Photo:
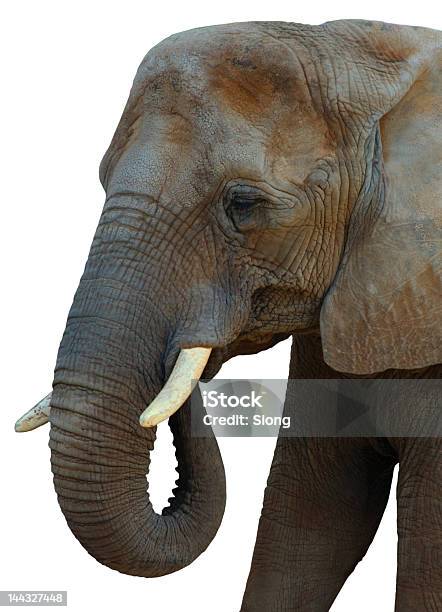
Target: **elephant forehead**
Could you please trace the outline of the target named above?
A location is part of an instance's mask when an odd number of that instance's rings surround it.
[[[103,161],[101,172],[103,176],[120,161],[112,183],[125,177],[125,182],[157,182],[160,191],[166,169],[170,168],[167,181],[199,183],[198,174],[219,183],[221,173],[227,176],[248,176],[257,180],[292,182],[302,183],[320,159],[336,154],[336,144],[323,112],[316,108],[311,96],[312,83],[306,80],[304,49],[290,46],[256,24],[234,24],[200,29],[172,36],[161,43],[147,54],[138,70],[126,109],[110,147]]]
[[[176,93],[185,90],[201,101],[214,98],[231,110],[248,117],[271,115],[279,104],[311,105],[310,94],[303,67],[294,50],[254,24],[233,24],[226,26],[217,26],[193,30],[172,36],[153,48],[145,57],[137,73],[136,84],[144,91],[151,86],[161,87],[168,83]]]
[[[245,149],[255,149],[252,158],[256,158],[256,143],[262,143],[263,155],[278,158],[284,164],[296,165],[300,181],[304,178],[316,160],[333,153],[335,146],[324,116],[314,106],[310,91],[311,83],[307,83],[302,62],[295,52],[277,39],[252,24],[234,24],[199,29],[172,36],[161,43],[146,56],[138,71],[133,94],[143,96],[146,133],[152,137],[155,133],[153,126],[155,113],[168,114],[168,140],[178,145],[192,148],[196,142],[204,142],[212,148],[219,142],[228,159],[232,152],[244,158]],[[165,127],[161,136],[167,136]]]

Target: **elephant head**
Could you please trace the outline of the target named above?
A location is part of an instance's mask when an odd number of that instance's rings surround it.
[[[224,361],[238,354],[258,352],[295,333],[321,333],[324,356],[331,367],[352,374],[367,374],[391,368],[415,368],[441,361],[440,208],[440,117],[442,110],[439,68],[441,35],[430,30],[368,22],[344,21],[315,26],[263,22],[202,28],[170,37],[148,53],[138,71],[122,117],[99,172],[107,196],[87,263],[72,305],[56,363],[52,397],[18,421],[17,430],[27,430],[49,419],[53,474],[58,499],[69,526],[86,549],[100,562],[129,575],[156,576],[177,570],[194,560],[215,536],[223,514],[225,499],[224,474],[216,440],[191,438],[188,399],[192,379],[214,376]],[[153,511],[145,485],[156,424],[168,417],[174,435],[179,476],[171,503],[160,516]]]

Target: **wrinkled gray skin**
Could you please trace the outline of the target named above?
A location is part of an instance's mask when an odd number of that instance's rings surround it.
[[[440,377],[440,310],[437,259],[434,255],[437,186],[425,158],[437,149],[434,109],[441,109],[437,64],[441,36],[433,31],[367,22],[337,22],[320,26],[271,23],[238,24],[201,29],[171,37],[149,52],[140,66],[125,111],[100,169],[106,200],[83,275],[71,309],[57,359],[52,405],[50,443],[55,486],[61,508],[75,536],[98,561],[124,573],[148,577],[164,575],[188,565],[207,547],[219,527],[225,504],[224,472],[216,441],[191,438],[188,405],[170,419],[179,465],[179,479],[169,506],[158,516],[151,507],[145,481],[156,431],[139,427],[138,416],[160,391],[182,347],[215,347],[203,377],[213,376],[225,360],[239,353],[257,353],[294,333],[291,378],[370,375]],[[400,460],[398,611],[442,610],[441,547],[440,442],[436,440],[360,440],[281,439],[277,446],[242,611],[327,611],[340,588],[369,545],[385,507],[394,463]],[[416,221],[426,222],[424,239],[417,230]],[[393,238],[388,229],[398,221]],[[415,207],[409,192],[422,203]],[[399,162],[405,156],[405,172]]]

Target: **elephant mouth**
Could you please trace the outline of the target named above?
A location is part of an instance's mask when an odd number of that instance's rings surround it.
[[[259,346],[249,337],[240,335],[232,342],[221,347],[201,346],[193,346],[185,348],[181,348],[172,370],[164,386],[155,398],[143,412],[139,419],[141,425],[148,428],[153,427],[166,420],[176,412],[186,401],[201,378],[208,380],[212,379],[219,371],[226,360],[240,353],[254,353],[261,350],[265,350],[288,336],[289,334],[271,334],[260,338]]]
[[[251,355],[271,348],[280,342],[291,336],[291,332],[262,334],[255,336],[248,333],[244,334],[239,334],[235,340],[223,346],[213,347],[210,357],[201,378],[208,382],[215,377],[219,372],[223,364],[234,357],[240,355]]]

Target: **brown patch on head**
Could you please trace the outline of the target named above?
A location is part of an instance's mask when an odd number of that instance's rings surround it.
[[[354,20],[343,26],[349,28],[352,37],[357,43],[357,48],[352,52],[358,54],[362,52],[365,56],[367,52],[371,55],[378,61],[384,64],[395,63],[399,63],[405,60],[417,52],[420,46],[419,39],[419,27],[413,33],[413,28],[407,28],[407,35],[404,37],[404,27],[399,25],[389,23],[374,21]]]
[[[326,120],[315,108],[304,72],[300,65],[283,44],[261,37],[243,44],[230,42],[217,51],[216,57],[208,58],[207,69],[209,94],[228,121],[235,119],[236,134],[243,134],[241,141],[245,138],[255,138],[256,143],[261,142],[267,169],[284,179],[302,183],[320,159],[335,153],[336,144]]]
[[[212,74],[211,84],[214,92],[228,108],[246,117],[255,116],[268,111],[276,94],[274,86],[266,74],[254,67],[248,67],[235,57],[216,67]]]
[[[280,50],[269,52],[268,46],[260,40],[254,43],[225,47],[212,64],[209,71],[209,86],[214,95],[224,107],[241,115],[245,118],[252,119],[258,116],[265,119],[272,114],[274,108],[281,105],[286,98],[291,96],[293,87],[293,76],[289,78],[286,62],[286,58],[279,58]]]
[[[192,142],[192,125],[190,121],[179,115],[176,114],[169,116],[167,124],[164,131],[164,136],[167,142],[175,145],[186,146]]]

